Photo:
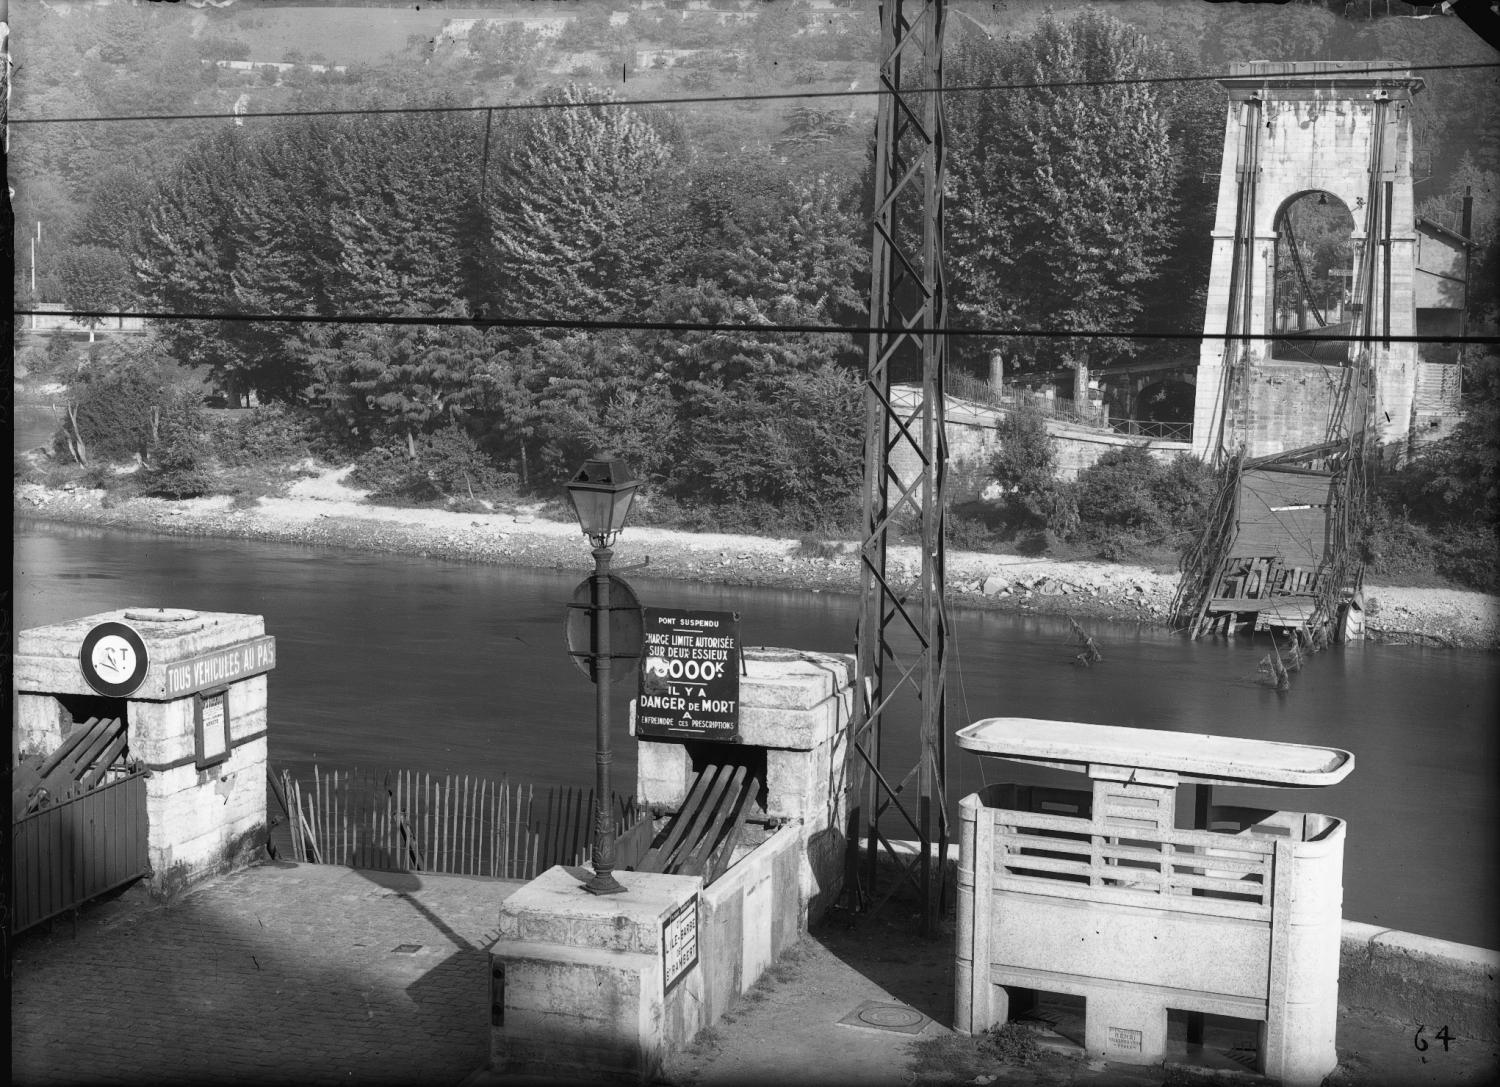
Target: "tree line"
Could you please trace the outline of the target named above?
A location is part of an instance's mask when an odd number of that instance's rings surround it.
[[[79,216],[74,296],[104,310],[133,297],[147,308],[222,318],[152,322],[162,354],[205,373],[236,402],[252,392],[263,401],[314,405],[348,448],[429,481],[440,453],[528,487],[553,484],[596,448],[623,453],[665,499],[698,509],[735,511],[741,522],[849,523],[860,477],[862,343],[854,335],[570,328],[575,321],[862,326],[866,317],[870,176],[823,175],[758,155],[701,155],[672,113],[611,103],[606,92],[571,84],[541,92],[534,110],[248,120],[197,139],[152,177],[116,170],[98,180]],[[1209,82],[1183,82],[955,94],[949,97],[948,259],[953,323],[1122,332],[1110,338],[1003,340],[1008,369],[1086,372],[1141,350],[1132,333],[1200,329],[1223,117],[1222,91]],[[1110,14],[1091,11],[1066,19],[1048,15],[1018,37],[955,34],[946,65],[950,85],[1102,82],[1193,70],[1193,59]],[[556,327],[528,329],[238,319],[253,314],[536,319]],[[955,361],[977,369],[999,343],[959,338]]]
[[[364,443],[400,442],[414,458],[422,434],[457,425],[524,483],[553,481],[596,445],[628,451],[645,474],[685,500],[779,503],[799,476],[852,493],[858,474],[860,347],[852,335],[605,331],[567,328],[570,321],[861,326],[868,294],[868,178],[815,175],[755,156],[696,156],[670,114],[609,103],[607,93],[571,84],[544,92],[533,111],[288,119],[228,126],[195,144],[146,190],[115,178],[95,191],[84,216],[117,254],[86,253],[109,272],[90,289],[134,294],[147,308],[224,318],[152,322],[165,353],[205,372],[232,398],[314,402]],[[1165,221],[1175,190],[1173,101],[1149,88],[1122,101],[971,96],[953,111],[952,252],[957,313],[985,323],[1051,323],[1083,329],[1138,327],[1178,235]],[[1085,15],[1068,23],[1048,19],[1026,43],[961,42],[958,79],[1002,78],[1022,69],[1132,74],[1159,60],[1141,34],[1104,15]],[[263,314],[528,318],[558,323],[544,330],[239,320]],[[1031,365],[1051,365],[1047,351],[1021,347]]]

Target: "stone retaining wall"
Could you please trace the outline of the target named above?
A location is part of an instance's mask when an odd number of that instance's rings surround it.
[[[1452,1035],[1492,1042],[1500,1041],[1500,952],[1346,920],[1343,924],[1339,985],[1340,1003],[1347,1008],[1360,1008],[1427,1026],[1429,1036],[1446,1026]]]

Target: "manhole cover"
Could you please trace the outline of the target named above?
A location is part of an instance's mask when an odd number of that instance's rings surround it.
[[[422,945],[412,944],[400,944],[392,949],[392,953],[403,954],[413,954],[420,950]]]
[[[911,1034],[919,1033],[930,1020],[928,1016],[904,1004],[875,1001],[867,1001],[840,1020],[840,1024]]]

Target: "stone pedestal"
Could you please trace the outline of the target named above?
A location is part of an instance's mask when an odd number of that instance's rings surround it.
[[[729,868],[706,887],[700,877],[626,871],[617,873],[626,891],[596,898],[584,890],[588,869],[552,868],[501,905],[499,939],[492,949],[492,1066],[497,1072],[541,1075],[575,1081],[651,1082],[665,1054],[719,1019],[806,930],[809,922],[838,894],[842,874],[845,810],[844,743],[853,701],[853,661],[850,657],[782,650],[747,649],[739,693],[739,743],[640,739],[637,801],[673,809],[684,803],[697,770],[729,755],[765,763],[766,813],[773,829],[752,848],[737,851]],[[689,916],[695,954],[687,956]]]
[[[120,716],[127,724],[128,754],[148,769],[147,798],[152,890],[168,894],[204,877],[247,864],[264,840],[266,829],[267,721],[267,673],[275,666],[275,644],[261,616],[133,607],[21,632],[15,664],[17,755],[48,754],[57,748],[74,724],[93,716]],[[138,633],[150,664],[138,687],[122,697],[101,696],[84,678],[80,654],[86,635],[102,623],[121,623]]]
[[[702,879],[695,877],[629,872],[627,893],[597,897],[582,889],[591,874],[587,869],[557,866],[541,875],[501,903],[498,940],[492,953],[492,1066],[495,1071],[581,1081],[651,1082],[669,1045],[684,1045],[703,1025],[703,966],[700,940]]]

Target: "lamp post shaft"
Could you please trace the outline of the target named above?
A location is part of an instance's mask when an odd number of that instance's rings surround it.
[[[613,552],[606,545],[594,548],[594,678],[596,686],[596,773],[594,827],[592,858],[594,875],[585,888],[593,894],[619,893],[626,889],[614,878],[615,838],[611,810],[611,765],[609,688],[611,684],[612,649],[610,635],[610,563]]]

